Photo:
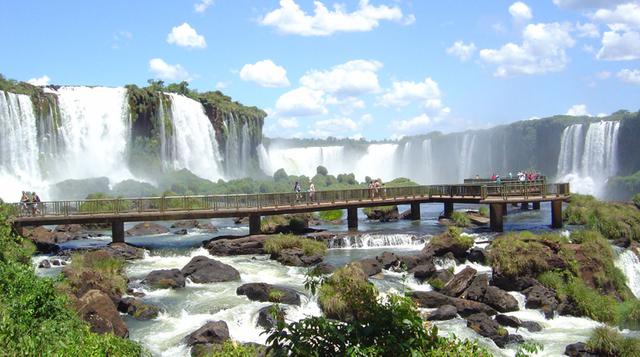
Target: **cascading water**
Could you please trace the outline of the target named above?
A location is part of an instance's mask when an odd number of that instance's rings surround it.
[[[581,193],[598,195],[601,191],[606,180],[617,173],[618,134],[620,123],[616,121],[600,121],[588,125],[585,133],[585,124],[574,124],[564,129],[561,139],[561,147],[558,159],[558,180],[571,182],[573,191]]]
[[[476,135],[472,134],[466,133],[463,137],[460,149],[459,150],[459,157],[458,161],[459,165],[458,174],[458,181],[461,182],[466,178],[472,177],[473,159],[473,155],[475,151],[476,147]]]
[[[42,186],[38,162],[39,158],[36,119],[32,103],[28,96],[0,91],[0,132],[2,136],[0,143],[0,182],[0,194],[0,198],[18,200],[21,190],[33,190]]]
[[[353,167],[349,168],[349,163],[346,162],[344,155],[344,147],[340,146],[310,147],[286,148],[281,148],[274,146],[265,147],[261,144],[258,149],[258,153],[262,170],[271,175],[278,169],[283,168],[288,174],[297,175],[306,175],[310,177],[315,176],[317,167],[321,165],[327,168],[329,172],[335,175],[342,173],[349,173],[353,172]]]
[[[619,255],[617,260],[616,260],[615,264],[625,275],[627,280],[627,284],[636,298],[640,298],[640,260],[635,252],[630,249],[627,249]]]
[[[164,167],[170,169],[175,169],[177,165],[176,160],[177,155],[175,137],[175,126],[173,120],[166,120],[169,115],[165,109],[164,99],[160,98],[159,101],[157,117],[158,122],[156,124],[159,129],[160,135],[160,147],[161,161]],[[171,129],[169,134],[166,129]]]
[[[228,177],[239,178],[245,176],[249,171],[251,147],[249,128],[247,124],[239,118],[235,118],[232,113],[228,113],[225,119],[225,126],[228,133],[225,146],[225,172]]]
[[[171,115],[174,125],[174,129],[176,160],[176,168],[185,168],[197,175],[201,177],[213,180],[219,179],[223,176],[220,167],[220,163],[218,147],[213,126],[206,115],[203,106],[199,102],[181,95],[173,93],[167,93],[171,98],[172,103],[171,108]]]
[[[340,248],[345,249],[366,248],[397,247],[416,247],[424,244],[425,240],[424,238],[408,234],[363,234],[358,235],[338,237],[331,239],[329,243],[329,248]]]
[[[379,178],[385,181],[391,180],[397,177],[394,171],[394,165],[396,158],[396,152],[398,148],[398,144],[370,144],[367,148],[367,152],[360,159],[355,166],[354,172],[357,179],[362,181],[367,176],[375,179]]]

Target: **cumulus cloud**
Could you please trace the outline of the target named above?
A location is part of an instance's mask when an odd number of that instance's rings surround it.
[[[406,120],[401,120],[393,122],[392,126],[396,132],[396,134],[403,134],[412,135],[426,132],[431,128],[433,121],[429,116],[424,113],[420,115]]]
[[[289,81],[287,77],[285,68],[277,65],[269,59],[259,61],[254,64],[245,64],[240,71],[239,75],[242,80],[256,83],[263,87],[285,87],[290,85]]]
[[[170,44],[174,44],[182,47],[193,48],[206,48],[206,42],[204,36],[198,34],[196,30],[189,25],[187,22],[173,28],[167,37],[167,42]]]
[[[276,114],[282,117],[305,116],[317,115],[322,114],[326,114],[327,110],[325,106],[324,93],[321,91],[315,90],[305,87],[299,87],[281,95],[276,102]]]
[[[498,49],[484,49],[480,51],[480,56],[483,61],[497,66],[494,75],[498,77],[506,77],[516,75],[529,75],[560,71],[564,69],[569,60],[565,52],[567,48],[574,46],[575,42],[570,34],[572,25],[564,23],[541,23],[527,25],[523,31],[523,40],[522,44],[507,43]]]
[[[179,64],[172,65],[167,63],[163,59],[159,58],[154,58],[149,61],[149,69],[152,74],[157,78],[165,80],[180,81],[184,80],[188,81],[192,79],[191,75]]]
[[[441,93],[437,82],[428,77],[423,82],[403,81],[396,81],[392,83],[391,89],[387,90],[382,96],[378,98],[378,103],[383,106],[394,107],[399,107],[406,106],[414,102],[420,102],[425,106],[433,106],[433,104],[440,101]]]
[[[623,81],[626,82],[638,85],[640,85],[640,69],[623,69],[617,73],[616,76]]]
[[[463,41],[456,41],[453,45],[446,50],[447,54],[457,57],[460,61],[464,62],[470,59],[474,54],[476,50],[476,47],[474,43],[465,44]]]
[[[300,78],[300,84],[311,89],[319,90],[339,96],[356,96],[367,93],[378,91],[380,88],[378,80],[377,71],[383,67],[381,62],[369,60],[353,60],[343,64],[337,65],[327,70],[321,71],[315,70],[308,72]]]
[[[50,81],[50,77],[46,75],[42,75],[44,76],[29,79],[27,82],[28,83],[35,86],[44,86],[48,85]]]
[[[393,21],[405,24],[412,24],[416,18],[412,15],[405,16],[400,8],[396,6],[381,5],[377,6],[369,4],[369,0],[360,0],[357,9],[352,12],[347,11],[344,5],[338,4],[333,5],[333,10],[329,9],[320,1],[314,1],[314,11],[312,15],[302,10],[295,0],[280,0],[279,7],[265,15],[260,21],[262,25],[275,27],[282,33],[306,36],[327,36],[339,32],[363,32],[370,31],[378,26],[381,21]]]
[[[576,23],[576,29],[579,37],[598,38],[600,37],[600,33],[598,29],[597,25],[596,25],[592,23]]]
[[[573,116],[590,116],[590,115],[587,110],[587,108],[585,104],[576,104],[569,108],[569,109],[566,114],[566,115]]]
[[[207,8],[213,4],[213,0],[201,0],[194,4],[194,10],[199,13],[203,13]]]
[[[299,126],[298,120],[295,118],[279,118],[278,117],[277,122],[279,126],[285,129],[291,129],[298,128]]]
[[[529,6],[522,2],[517,1],[510,6],[508,10],[512,17],[517,21],[528,21],[533,17],[532,12]]]
[[[350,118],[331,118],[333,119],[319,120],[314,123],[313,128],[309,133],[312,136],[321,138],[325,138],[331,136],[340,138],[347,137],[354,135],[359,128],[359,124]]]
[[[603,60],[615,60],[615,61],[640,59],[640,32],[634,31],[617,32],[615,31],[606,31],[602,38],[602,47],[598,52],[596,58]]]
[[[629,2],[631,3],[621,4],[612,9],[598,9],[592,16],[593,20],[615,26],[617,29],[630,28],[640,28],[640,4]]]

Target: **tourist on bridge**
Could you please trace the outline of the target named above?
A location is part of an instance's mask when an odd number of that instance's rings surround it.
[[[26,212],[29,212],[29,207],[30,197],[28,196],[26,191],[22,191],[22,196],[20,201],[21,203],[22,210]]]
[[[301,187],[299,182],[297,181],[296,180],[294,187],[294,191],[296,194],[296,201],[299,201],[301,197]]]
[[[33,215],[35,215],[39,213],[40,203],[41,201],[39,197],[36,193],[37,192],[32,192],[31,202],[32,204],[32,211]]]
[[[309,188],[309,195],[310,201],[314,201],[315,195],[315,186],[313,182],[311,182]]]
[[[372,200],[374,197],[374,180],[370,181],[368,187],[369,191],[369,195]]]

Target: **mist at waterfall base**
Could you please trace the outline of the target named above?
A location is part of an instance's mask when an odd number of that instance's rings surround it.
[[[141,342],[154,356],[189,356],[190,352],[182,338],[212,319],[227,321],[231,337],[236,341],[265,343],[266,336],[256,324],[259,309],[271,304],[251,301],[235,292],[237,287],[247,282],[263,282],[291,287],[305,293],[303,285],[307,268],[284,266],[264,256],[211,257],[236,268],[241,273],[241,282],[198,284],[188,281],[184,289],[149,289],[139,283],[151,270],[181,268],[197,255],[211,256],[201,247],[201,242],[215,236],[195,229],[184,235],[167,234],[152,236],[128,237],[127,242],[144,247],[148,250],[143,260],[130,262],[126,272],[136,290],[146,293],[142,300],[160,306],[164,311],[156,318],[149,321],[138,321],[126,315],[125,319],[130,331],[130,339]],[[338,266],[360,259],[377,256],[386,251],[402,254],[416,254],[432,236],[442,232],[444,228],[436,222],[442,208],[441,204],[423,204],[421,222],[400,221],[391,223],[369,222],[360,210],[360,234],[338,234],[331,242],[325,261]],[[520,310],[506,314],[525,320],[539,322],[544,330],[535,333],[507,328],[510,333],[521,334],[526,340],[539,341],[545,346],[540,356],[557,356],[562,354],[566,345],[578,341],[586,341],[592,330],[601,324],[590,319],[562,316],[547,320],[540,311],[524,309],[525,297],[518,293],[512,293],[519,302]],[[549,231],[550,209],[544,204],[541,211],[522,211],[510,208],[510,213],[505,218],[505,230],[532,229],[536,231]],[[479,336],[467,327],[464,319],[456,318],[452,320],[435,323],[443,336],[453,333],[462,338],[476,339],[496,356],[514,356],[517,346],[500,349],[490,340]],[[417,281],[410,277],[404,281],[401,273],[385,270],[381,277],[370,279],[382,293],[399,292],[405,287],[414,290],[432,290],[431,285]],[[322,314],[316,298],[306,292],[299,307],[287,305],[287,319],[291,321]],[[232,219],[216,219],[211,221],[220,231],[214,235],[245,235],[249,227],[234,224]],[[622,253],[617,262],[630,280],[640,269],[640,263],[633,254]],[[490,273],[492,268],[474,263],[457,264],[451,260],[444,260],[438,263],[439,268],[453,267],[456,273],[468,265],[483,273]],[[475,228],[468,233],[474,238],[478,247],[484,247],[496,236],[484,228]],[[102,238],[74,241],[63,244],[63,248],[106,245],[110,240],[108,235]],[[343,231],[345,226],[327,224],[317,227],[334,231]],[[60,270],[39,269],[38,274],[54,275]],[[34,257],[34,266],[47,256]],[[457,209],[473,208],[475,206],[459,205]],[[160,222],[168,227],[173,222]],[[634,294],[638,289],[631,284]],[[409,206],[400,206],[401,211]]]

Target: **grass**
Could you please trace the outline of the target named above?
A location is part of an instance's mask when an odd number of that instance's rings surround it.
[[[489,208],[486,206],[480,206],[478,210],[479,214],[484,217],[488,217],[489,215]]]
[[[99,286],[106,294],[120,296],[126,292],[127,284],[127,278],[124,274],[124,260],[114,257],[103,251],[94,251],[81,254],[73,254],[71,260],[71,264],[64,268],[66,280],[61,283],[60,287],[70,293],[75,295],[79,288],[86,285],[89,280]]]
[[[326,211],[322,211],[318,212],[318,216],[320,220],[329,222],[341,220],[342,219],[344,214],[343,210],[330,210]]]
[[[640,209],[640,193],[636,193],[632,198],[632,201],[636,207],[636,208]]]
[[[452,212],[451,220],[455,226],[460,227],[468,227],[472,224],[466,213],[457,211]]]
[[[273,254],[277,254],[284,249],[298,248],[303,250],[305,255],[312,255],[317,254],[322,256],[326,254],[327,248],[326,244],[312,239],[297,236],[289,234],[281,234],[273,236],[266,239],[264,246],[265,253]]]
[[[194,350],[198,351],[194,355],[205,357],[253,357],[263,355],[265,347],[254,344],[242,344],[231,340],[227,340],[222,344],[198,345],[194,346]]]
[[[273,233],[282,232],[281,229],[284,229],[284,231],[288,231],[297,232],[302,231],[308,227],[308,220],[311,216],[308,214],[300,214],[296,215],[281,215],[267,216],[262,219],[261,224],[261,228],[262,232],[267,233]]]
[[[435,236],[430,240],[428,244],[431,245],[436,249],[443,246],[448,245],[450,240],[453,240],[454,245],[459,246],[463,250],[468,250],[473,246],[474,242],[474,238],[468,235],[463,235],[460,229],[453,226],[449,226],[447,231],[439,235]]]
[[[327,317],[345,321],[359,318],[365,316],[367,312],[354,309],[353,306],[358,304],[351,304],[351,300],[355,297],[375,300],[377,296],[377,290],[372,284],[368,282],[367,277],[357,263],[352,263],[335,271],[331,277],[326,280],[320,287],[318,291],[318,303]]]
[[[566,223],[576,225],[585,225],[588,229],[599,231],[606,239],[615,240],[623,238],[636,241],[640,241],[640,212],[634,205],[625,203],[613,202],[602,202],[597,200],[593,197],[574,194],[568,206],[563,213],[563,217]]]
[[[441,279],[437,278],[429,278],[427,282],[433,289],[437,291],[441,290],[444,286],[445,284]]]
[[[636,338],[627,338],[614,329],[607,327],[598,327],[593,330],[592,334],[587,342],[587,347],[590,351],[602,356],[610,356],[631,357],[640,356],[640,339]]]

